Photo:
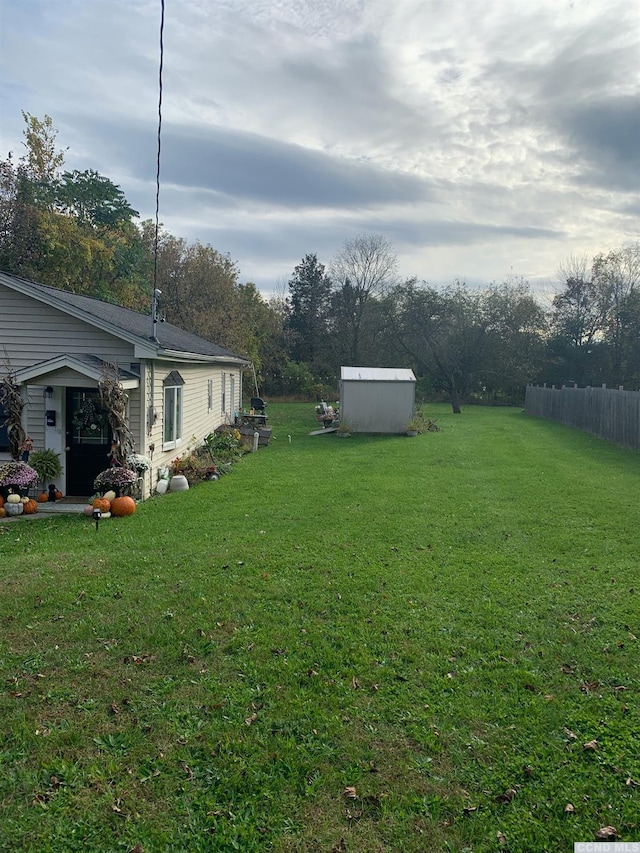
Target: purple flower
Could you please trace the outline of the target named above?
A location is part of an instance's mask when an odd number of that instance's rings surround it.
[[[36,471],[27,464],[23,462],[8,462],[0,465],[0,486],[15,486],[20,489],[27,488],[37,481],[38,475]]]
[[[103,490],[118,489],[129,487],[137,480],[137,473],[127,468],[119,467],[111,467],[99,473],[95,479],[94,484],[94,488],[99,491]]]

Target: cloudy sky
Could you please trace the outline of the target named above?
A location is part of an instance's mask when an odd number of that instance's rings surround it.
[[[638,239],[640,212],[640,3],[633,0],[207,0],[166,0],[160,217],[172,234],[208,243],[237,261],[243,280],[253,280],[265,293],[289,278],[294,266],[309,252],[326,264],[345,241],[363,233],[381,233],[395,246],[402,272],[439,285],[459,278],[475,284],[522,275],[543,291],[554,281],[558,264],[572,256],[601,252]],[[0,0],[0,156],[21,150],[23,111],[53,118],[69,169],[95,169],[121,186],[143,218],[154,216],[158,87],[160,0]]]

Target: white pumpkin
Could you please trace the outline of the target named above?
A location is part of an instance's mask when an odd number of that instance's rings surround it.
[[[106,492],[105,492],[103,496],[103,498],[111,502],[112,501],[116,498],[116,494],[114,490],[110,490]]]
[[[6,503],[13,504],[18,504],[22,502],[21,496],[18,494],[10,493],[6,499]]]

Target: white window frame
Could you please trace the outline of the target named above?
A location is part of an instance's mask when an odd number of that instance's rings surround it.
[[[182,429],[184,397],[182,385],[166,385],[163,389],[163,451],[174,449],[180,446],[182,442]],[[167,431],[167,421],[168,415],[172,415],[171,432],[172,438],[166,441]],[[168,398],[172,399],[172,404],[168,404]]]
[[[214,407],[214,382],[213,378],[208,379],[207,391],[208,397],[207,395],[208,403],[208,413],[212,412]]]
[[[221,377],[221,409],[222,415],[226,415],[226,382],[227,374],[224,372],[222,372]]]

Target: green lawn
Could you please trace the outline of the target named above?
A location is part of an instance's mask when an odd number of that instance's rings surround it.
[[[454,417],[445,407],[427,406],[443,430],[415,437],[307,436],[316,425],[313,405],[270,405],[273,445],[245,458],[222,480],[148,501],[132,517],[94,524],[81,516],[0,523],[0,711],[0,849],[44,851],[348,851],[352,853],[448,851],[565,851],[610,825],[622,840],[640,840],[640,456],[559,425],[528,418],[518,409],[469,409]]]

